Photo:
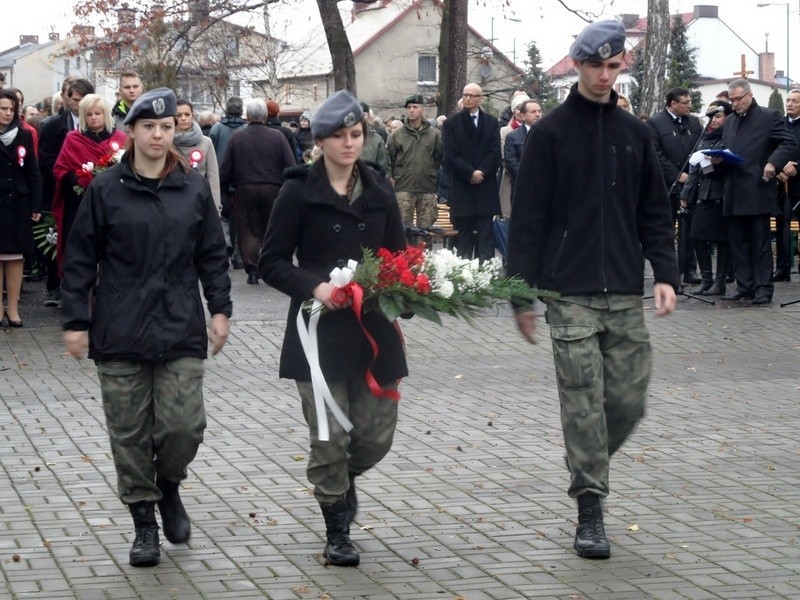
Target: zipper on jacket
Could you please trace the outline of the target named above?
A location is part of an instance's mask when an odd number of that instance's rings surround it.
[[[561,255],[566,245],[566,238],[569,230],[564,230],[554,261],[553,266],[552,276],[555,278]]]
[[[601,204],[600,213],[601,257],[601,273],[603,289],[604,294],[608,292],[607,281],[605,267],[606,250],[605,237],[605,203],[606,199],[605,178],[605,170],[602,165],[601,161],[601,180],[600,191],[601,195],[600,200]],[[604,152],[603,108],[601,105],[598,111],[598,134],[601,160],[604,156]],[[616,164],[616,158],[614,155],[612,163]]]

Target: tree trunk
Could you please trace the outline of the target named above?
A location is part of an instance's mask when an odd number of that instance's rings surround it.
[[[468,0],[445,0],[442,21],[439,49],[440,53],[439,76],[440,82],[439,86],[440,98],[439,110],[443,114],[451,114],[456,111],[458,100],[466,83],[467,60],[468,20]]]
[[[356,77],[354,59],[351,47],[345,31],[343,22],[337,6],[337,0],[316,0],[326,36],[331,55],[335,90],[348,89],[357,96]]]
[[[641,83],[642,93],[640,105],[640,111],[647,115],[651,115],[659,111],[664,103],[664,87],[670,31],[669,0],[648,0],[648,16],[646,44],[644,62],[644,77]]]
[[[267,93],[268,97],[277,100],[277,93],[279,85],[277,75],[276,57],[278,50],[278,45],[272,34],[269,10],[269,6],[270,2],[264,2],[263,9],[263,17],[265,29],[265,33],[267,38],[267,54],[266,59],[267,73],[269,80]]]

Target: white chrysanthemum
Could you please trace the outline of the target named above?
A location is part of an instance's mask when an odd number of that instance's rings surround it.
[[[440,295],[445,298],[449,298],[454,294],[455,288],[451,281],[441,281],[437,288],[436,292]]]

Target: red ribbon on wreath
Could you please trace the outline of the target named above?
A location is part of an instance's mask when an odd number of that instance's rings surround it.
[[[398,390],[394,389],[383,389],[378,382],[372,371],[372,367],[379,354],[379,346],[364,324],[362,318],[363,299],[364,293],[363,289],[357,282],[351,282],[345,285],[337,287],[333,292],[332,299],[336,305],[340,305],[345,304],[349,299],[351,303],[350,306],[353,311],[372,350],[373,358],[365,375],[367,384],[372,394],[380,398],[385,397],[396,401],[400,401],[400,394]]]

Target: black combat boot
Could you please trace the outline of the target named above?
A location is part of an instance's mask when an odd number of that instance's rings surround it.
[[[191,526],[188,515],[182,503],[179,493],[179,484],[165,479],[159,476],[155,483],[162,493],[162,498],[158,503],[159,511],[161,515],[163,529],[165,536],[173,544],[185,543],[191,536]]]
[[[356,474],[350,471],[349,478],[350,485],[344,501],[346,505],[346,516],[348,524],[352,523],[358,511],[358,502],[355,481]]]
[[[327,542],[323,554],[330,564],[337,566],[357,566],[360,561],[359,553],[350,539],[350,528],[347,515],[347,507],[346,500],[342,500],[331,505],[321,506],[326,525]]]
[[[593,493],[587,492],[577,496],[578,510],[578,523],[574,545],[579,557],[594,559],[610,558],[610,545],[604,533],[603,516],[600,497]]]
[[[155,502],[142,501],[130,505],[129,509],[133,517],[135,528],[135,538],[129,556],[129,565],[134,566],[154,566],[160,563],[160,552],[158,526],[155,516]]]

